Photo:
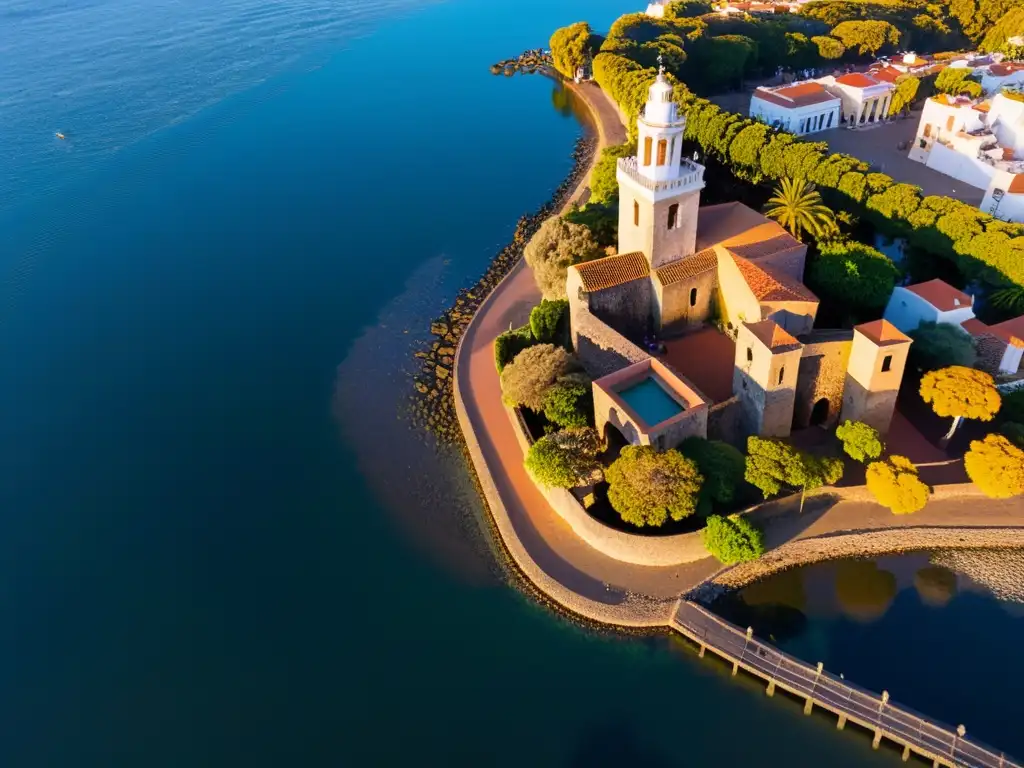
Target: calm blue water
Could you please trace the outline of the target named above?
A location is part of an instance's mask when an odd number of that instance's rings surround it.
[[[0,766],[96,767],[424,765],[882,765],[866,741],[805,718],[664,641],[600,637],[575,628],[511,589],[497,571],[480,505],[459,459],[424,443],[403,421],[412,346],[458,287],[474,282],[521,215],[542,203],[570,168],[570,151],[581,130],[565,97],[544,78],[494,78],[486,69],[492,61],[544,43],[553,27],[587,16],[603,27],[624,9],[618,0],[387,2],[371,5],[243,0],[17,2],[0,9],[0,356],[0,746]]]
[[[623,390],[618,393],[624,402],[649,426],[654,426],[681,413],[683,409],[657,382],[654,378],[648,377],[641,382],[633,385]]]

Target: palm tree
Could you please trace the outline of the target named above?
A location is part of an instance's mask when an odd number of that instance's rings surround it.
[[[1024,286],[1016,285],[995,290],[991,295],[990,299],[993,306],[1011,312],[1019,312],[1024,313]]]
[[[775,195],[769,199],[764,214],[780,223],[799,239],[802,233],[806,231],[816,238],[821,238],[835,232],[837,228],[834,212],[823,204],[821,197],[813,185],[802,179],[783,178],[780,185],[774,189]]]

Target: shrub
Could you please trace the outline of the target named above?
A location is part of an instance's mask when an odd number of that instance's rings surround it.
[[[567,331],[569,302],[563,299],[557,300],[549,300],[545,299],[531,311],[529,323],[533,337],[540,343],[559,343],[558,337],[561,330],[563,334]]]
[[[541,438],[527,452],[524,464],[531,477],[542,486],[548,487],[569,488],[591,484],[600,480],[601,468],[597,456],[602,448],[600,439],[594,429],[573,427]]]
[[[596,204],[603,204],[613,207],[617,205],[618,196],[617,167],[617,159],[630,157],[636,154],[637,150],[636,142],[604,147],[592,171],[590,180],[591,194],[587,207]]]
[[[586,376],[581,374],[569,374],[555,382],[546,392],[543,402],[543,411],[546,418],[551,422],[562,427],[583,427],[592,422],[593,406],[592,387]]]
[[[1020,423],[1024,423],[1024,388],[1019,388],[1002,396],[1002,405],[999,411],[1000,420]]]
[[[932,371],[950,366],[960,366],[970,368],[976,362],[977,354],[974,339],[959,326],[946,323],[924,322],[908,334],[913,341],[908,356],[908,362],[915,368],[922,371]]]
[[[884,446],[877,430],[864,423],[847,420],[836,429],[836,436],[843,442],[843,449],[846,454],[858,461],[862,462],[880,457]]]
[[[539,413],[543,410],[544,398],[548,390],[558,379],[571,371],[575,364],[574,358],[562,348],[547,344],[538,344],[521,351],[503,370],[500,377],[503,399],[508,406],[524,406]]]
[[[495,360],[497,370],[499,375],[504,369],[520,352],[536,343],[529,325],[505,332],[496,337],[494,344]]]
[[[626,446],[605,473],[609,484],[608,499],[623,520],[637,526],[661,526],[670,518],[678,521],[694,513],[703,479],[694,462],[676,451],[660,453],[650,446]]]
[[[833,241],[820,244],[820,255],[809,265],[808,284],[814,291],[832,303],[841,306],[850,306],[861,313],[877,313],[885,307],[899,276],[899,270],[891,259],[875,249],[859,242],[843,241]]]
[[[712,515],[707,519],[706,526],[702,533],[702,540],[708,552],[724,564],[732,564],[758,559],[765,551],[762,532],[746,519],[737,515],[726,517]]]
[[[1024,493],[1024,451],[1001,434],[991,434],[980,441],[972,441],[970,447],[964,458],[965,468],[969,477],[981,491],[991,498],[1009,498]]]
[[[1010,421],[1004,421],[999,428],[999,432],[1013,444],[1020,448],[1024,448],[1024,424]]]
[[[617,205],[597,203],[591,201],[581,207],[574,206],[563,216],[566,221],[588,227],[599,247],[604,248],[617,245],[618,219]]]
[[[555,216],[545,221],[524,249],[525,260],[533,271],[535,281],[545,299],[566,299],[565,286],[568,266],[594,259],[603,254],[590,232],[585,226],[574,224]]]
[[[706,517],[711,511],[713,503],[728,504],[734,500],[736,490],[743,482],[745,467],[745,459],[741,452],[729,444],[719,441],[711,441],[696,436],[685,439],[678,449],[680,453],[694,462],[704,479],[698,499],[698,513]]]
[[[873,462],[868,465],[866,473],[866,485],[878,502],[896,514],[908,514],[918,511],[926,505],[930,494],[930,488],[919,479],[916,467],[910,460],[902,456],[895,455],[890,457],[885,461]]]

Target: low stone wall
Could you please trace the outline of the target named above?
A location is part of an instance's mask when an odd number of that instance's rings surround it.
[[[746,435],[743,429],[743,413],[741,401],[736,395],[727,400],[715,403],[709,408],[707,430],[708,439],[727,442],[741,449],[745,449]]]
[[[597,317],[578,301],[571,301],[571,330],[574,348],[578,357],[586,370],[594,378],[599,378],[634,363],[649,358],[649,354]]]
[[[577,536],[594,549],[613,559],[637,565],[653,567],[680,565],[699,561],[709,557],[698,532],[666,536],[644,536],[615,530],[590,516],[582,505],[569,490],[558,488],[547,488],[537,485],[553,509],[570,527]],[[530,449],[531,441],[525,425],[515,409],[506,408],[524,453]]]

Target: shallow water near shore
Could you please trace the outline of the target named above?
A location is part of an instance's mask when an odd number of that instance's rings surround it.
[[[580,127],[570,96],[542,77],[492,77],[490,63],[544,43],[554,27],[586,17],[602,28],[628,9],[610,0],[496,4],[473,0],[373,5],[234,3],[20,2],[0,10],[0,23],[14,31],[0,76],[2,124],[0,196],[0,346],[7,364],[0,380],[0,571],[1,765],[99,767],[422,765],[890,766],[865,738],[810,717],[664,636],[636,638],[583,630],[510,587],[497,561],[482,507],[460,457],[410,430],[404,416],[415,347],[458,288],[474,282],[523,214],[539,206],[567,173]]]

